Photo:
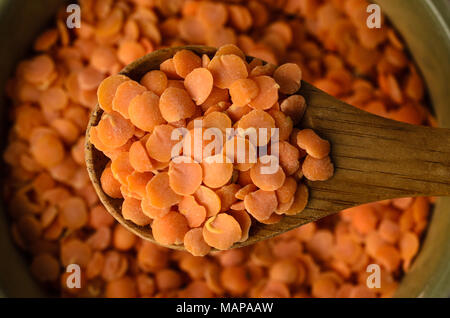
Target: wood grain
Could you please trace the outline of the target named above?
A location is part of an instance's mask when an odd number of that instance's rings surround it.
[[[284,216],[279,223],[272,225],[254,223],[248,240],[232,247],[242,247],[285,232],[307,223],[312,222],[350,207],[386,199],[421,196],[450,196],[450,130],[409,125],[370,114],[340,101],[303,81],[299,93],[305,97],[308,106],[299,128],[312,128],[322,137],[330,141],[332,146],[331,157],[335,167],[335,175],[330,180],[323,182],[306,182],[310,192],[310,199],[305,210],[294,216]],[[140,237],[154,242],[150,227],[139,227],[131,222],[123,219],[121,212],[122,201],[108,197],[101,188],[99,180],[108,159],[89,142],[89,129],[99,122],[102,111],[97,105],[92,114],[87,131],[86,160],[89,175],[100,199],[110,213],[123,225]],[[200,54],[207,54],[211,56],[215,53],[215,49],[201,46],[190,46],[159,50],[148,55],[126,67],[121,73],[135,80],[139,80],[149,70],[158,69],[160,64],[181,49],[186,48]],[[183,249],[183,246],[169,246],[170,248]]]

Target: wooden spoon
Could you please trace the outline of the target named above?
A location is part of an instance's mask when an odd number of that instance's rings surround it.
[[[256,222],[252,224],[249,240],[236,244],[232,247],[243,247],[285,232],[348,208],[371,202],[395,198],[425,196],[450,196],[450,129],[433,128],[411,125],[376,116],[340,101],[303,81],[299,92],[306,100],[308,106],[300,126],[302,128],[311,128],[331,143],[331,157],[335,167],[335,174],[330,180],[323,182],[306,182],[310,192],[309,201],[305,210],[294,216],[284,216],[278,224],[266,225]],[[149,226],[141,227],[123,218],[121,212],[122,200],[109,198],[101,188],[100,177],[108,159],[89,142],[90,127],[97,125],[103,111],[98,106],[93,110],[87,130],[86,162],[90,178],[100,199],[107,209],[121,224],[140,237],[156,243],[153,237]],[[201,46],[188,46],[175,48],[162,49],[149,54],[127,66],[121,73],[137,81],[150,70],[159,69],[160,64],[181,49],[189,49],[200,55],[206,54],[212,57],[217,49]],[[179,246],[167,246],[176,249],[183,249],[183,245]]]

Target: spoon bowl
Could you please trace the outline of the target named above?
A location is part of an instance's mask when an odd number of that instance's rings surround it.
[[[232,248],[242,247],[264,240],[348,208],[371,202],[404,197],[431,196],[450,196],[450,129],[424,127],[402,123],[374,115],[349,105],[303,81],[299,92],[306,100],[307,108],[299,127],[312,129],[332,144],[330,156],[335,168],[334,176],[329,180],[321,182],[305,181],[309,191],[309,200],[307,206],[301,213],[291,216],[284,215],[280,222],[272,225],[267,225],[257,222],[252,224],[248,240],[234,244]],[[97,125],[104,111],[97,105],[91,115],[86,134],[86,162],[89,176],[101,201],[111,215],[121,224],[139,237],[161,245],[154,240],[150,226],[139,226],[123,218],[121,211],[122,199],[113,199],[103,191],[100,181],[101,174],[108,161],[107,157],[90,143],[90,128]],[[125,67],[120,73],[138,82],[148,71],[158,69],[161,63],[170,58],[179,50],[188,49],[200,55],[206,54],[212,58],[217,49],[203,46],[186,46],[162,49],[151,53]],[[184,249],[183,245],[165,246],[174,249]]]

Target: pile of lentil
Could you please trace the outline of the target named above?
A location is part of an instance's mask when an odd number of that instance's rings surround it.
[[[228,44],[219,48],[213,58],[182,49],[161,64],[160,69],[147,72],[138,83],[123,75],[112,75],[101,83],[98,90],[99,105],[104,111],[98,124],[89,130],[90,141],[110,159],[100,178],[102,188],[110,197],[123,200],[121,212],[124,218],[140,226],[150,226],[155,240],[162,245],[184,244],[185,248],[195,256],[206,256],[212,248],[227,250],[235,243],[247,241],[252,223],[276,224],[285,215],[294,215],[302,212],[308,201],[308,190],[302,179],[325,181],[332,177],[334,169],[329,156],[331,143],[322,139],[311,129],[292,129],[300,120],[306,109],[305,99],[300,95],[283,95],[296,93],[301,85],[301,70],[297,64],[289,63],[278,66],[266,64],[255,58],[248,64],[244,54],[236,45]]]
[[[84,161],[84,133],[90,111],[97,103],[96,90],[104,79],[135,59],[162,47],[197,44],[219,47],[226,44],[235,44],[247,54],[274,64],[295,63],[301,67],[303,79],[352,105],[382,116],[414,124],[435,125],[424,103],[424,85],[401,40],[385,21],[381,29],[368,29],[365,25],[367,2],[363,0],[260,0],[219,2],[171,0],[79,0],[83,12],[81,29],[68,30],[65,26],[65,9],[56,15],[56,25],[39,36],[34,44],[35,56],[20,63],[7,88],[11,101],[11,128],[3,158],[9,166],[4,189],[11,221],[11,236],[30,259],[31,272],[40,283],[63,296],[105,297],[204,297],[227,296],[271,297],[392,297],[402,276],[409,268],[419,249],[421,236],[426,229],[431,202],[429,198],[408,198],[385,201],[357,207],[249,247],[212,253],[204,257],[197,257],[185,252],[169,250],[141,240],[116,223],[100,203],[88,179]],[[79,264],[83,272],[82,289],[67,289],[65,267],[73,263]],[[367,264],[377,263],[382,267],[381,289],[366,288]]]

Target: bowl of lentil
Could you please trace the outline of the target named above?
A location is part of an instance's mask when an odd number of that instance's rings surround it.
[[[115,223],[100,204],[88,180],[84,165],[84,131],[90,111],[96,104],[98,86],[102,80],[143,55],[161,47],[197,44],[219,47],[228,43],[236,44],[247,54],[277,64],[292,62],[300,65],[305,80],[353,105],[383,116],[412,123],[450,127],[449,93],[446,82],[450,67],[447,61],[450,53],[449,22],[450,8],[444,1],[416,1],[405,4],[384,0],[377,1],[390,22],[377,31],[358,26],[365,22],[367,2],[363,0],[329,1],[248,1],[245,6],[238,2],[157,1],[137,0],[115,1],[80,1],[82,25],[80,29],[71,30],[66,27],[65,1],[45,0],[45,5],[31,1],[0,1],[0,45],[9,49],[1,52],[0,86],[7,89],[0,110],[5,120],[2,131],[3,159],[6,167],[2,183],[4,196],[0,221],[0,249],[7,257],[0,263],[0,288],[5,296],[39,296],[52,295],[98,297],[207,297],[230,296],[271,297],[444,297],[450,294],[449,252],[450,220],[446,215],[450,205],[450,199],[410,198],[366,205],[246,248],[221,252],[204,257],[195,257],[179,251],[171,251],[140,240]],[[64,268],[75,261],[83,270],[83,288],[74,292],[64,286]],[[382,266],[382,289],[376,292],[364,288],[365,267],[372,261]],[[425,105],[432,106],[434,117]]]

